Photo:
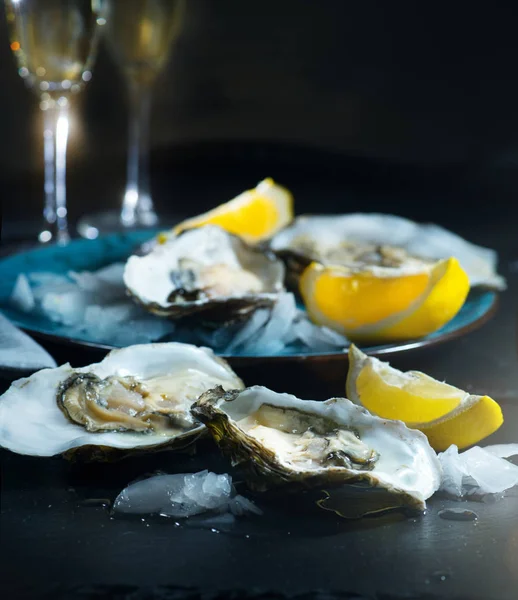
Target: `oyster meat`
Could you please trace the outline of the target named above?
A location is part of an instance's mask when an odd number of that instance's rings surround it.
[[[39,456],[51,456],[84,446],[95,446],[129,450],[190,442],[205,429],[190,413],[191,404],[206,390],[219,385],[226,389],[243,388],[243,383],[223,360],[216,357],[210,350],[180,343],[138,345],[112,351],[102,362],[77,369],[67,364],[55,369],[44,369],[27,378],[16,381],[0,399],[0,445],[15,452]]]
[[[437,457],[423,433],[407,428],[402,422],[380,419],[344,398],[333,398],[323,402],[301,400],[292,395],[276,393],[264,387],[257,386],[241,391],[225,391],[221,387],[206,391],[192,407],[192,414],[207,426],[223,452],[231,458],[233,464],[243,467],[251,487],[259,491],[279,487],[292,490],[325,486],[325,490],[345,484],[358,484],[366,491],[375,488],[383,490],[397,506],[407,506],[422,510],[426,500],[439,488],[441,469]]]
[[[257,308],[272,305],[284,289],[284,267],[282,262],[273,255],[247,245],[244,241],[216,226],[209,225],[187,231],[161,245],[156,246],[147,256],[131,256],[125,265],[124,282],[129,293],[137,302],[155,314],[176,318],[201,312],[206,321],[226,321],[245,316]]]
[[[448,230],[433,224],[419,224],[404,218],[392,215],[352,213],[344,215],[312,215],[296,217],[293,223],[274,236],[270,242],[270,248],[287,263],[289,284],[297,287],[298,277],[311,261],[316,261],[325,264],[335,264],[361,269],[368,267],[407,268],[414,269],[451,256],[456,257],[469,277],[471,286],[480,285],[497,289],[505,289],[505,281],[496,271],[497,256],[494,250],[474,245]]]

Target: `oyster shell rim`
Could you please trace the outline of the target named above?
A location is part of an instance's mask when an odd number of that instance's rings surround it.
[[[223,323],[229,320],[243,319],[256,310],[262,308],[270,308],[282,293],[286,291],[285,286],[286,268],[284,262],[265,243],[254,245],[248,243],[238,235],[230,233],[223,228],[212,224],[184,230],[163,245],[154,248],[146,255],[133,254],[127,259],[124,269],[123,280],[127,295],[133,299],[137,304],[149,312],[158,316],[167,317],[173,320],[203,313],[203,320],[216,323]],[[143,300],[132,286],[128,285],[126,275],[128,265],[133,258],[141,260],[148,258],[156,248],[161,248],[191,233],[203,229],[216,229],[232,240],[232,244],[238,244],[242,251],[251,253],[262,257],[271,266],[277,268],[276,281],[277,290],[241,295],[199,299],[190,301],[159,303],[161,302]]]
[[[43,369],[34,373],[31,376],[15,380],[0,398],[0,446],[16,453],[34,456],[52,456],[63,455],[67,457],[77,453],[89,454],[86,448],[94,447],[98,454],[108,455],[115,454],[124,455],[157,450],[162,448],[173,447],[180,443],[185,447],[205,433],[205,426],[200,422],[192,428],[171,436],[149,432],[116,431],[88,432],[83,426],[73,422],[66,416],[58,405],[56,395],[59,385],[72,375],[92,372],[103,378],[116,373],[109,368],[111,362],[123,369],[118,362],[127,353],[133,351],[151,353],[165,349],[172,354],[177,353],[181,357],[189,353],[192,360],[196,358],[212,363],[217,367],[214,371],[225,372],[229,386],[241,385],[244,389],[244,384],[227,362],[208,348],[177,342],[142,344],[112,350],[99,362],[78,368],[72,368],[69,362],[55,368]],[[54,435],[43,449],[30,446],[26,439],[17,437],[17,423],[9,424],[7,420],[8,411],[13,409],[9,404],[19,405],[22,401],[26,412],[32,416],[31,427],[38,429],[41,424],[37,418],[44,418],[50,409],[50,417],[45,426],[52,431]],[[55,431],[60,427],[63,434],[61,439],[56,439]],[[36,407],[36,414],[32,415],[30,410],[31,401]],[[30,393],[29,402],[23,396]]]
[[[441,467],[436,455],[423,432],[409,429],[403,422],[385,419],[376,416],[345,398],[330,398],[316,404],[329,405],[342,401],[349,403],[357,412],[367,416],[380,423],[390,423],[399,429],[411,431],[414,438],[426,442],[430,461],[434,468],[430,494],[424,495],[418,490],[405,490],[394,485],[385,483],[368,470],[359,472],[343,467],[330,466],[313,471],[303,471],[299,473],[290,471],[275,458],[275,453],[241,430],[238,426],[233,424],[233,420],[221,407],[226,402],[234,402],[241,393],[254,388],[259,389],[263,386],[255,386],[242,390],[231,390],[226,392],[220,387],[214,388],[201,395],[191,408],[192,414],[206,425],[223,454],[230,458],[232,466],[240,466],[246,472],[248,486],[255,491],[261,492],[280,487],[288,491],[294,491],[313,488],[321,486],[326,489],[356,483],[365,483],[371,488],[381,487],[401,500],[401,506],[421,511],[426,508],[426,500],[438,489],[440,482]],[[277,394],[281,396],[288,396],[303,403],[315,401],[301,400],[289,394]],[[247,443],[236,444],[236,434]]]
[[[314,219],[331,218],[335,220],[357,218],[384,220],[386,225],[402,227],[408,230],[412,229],[414,234],[419,229],[424,232],[428,228],[442,229],[442,234],[450,237],[450,243],[455,243],[472,253],[471,260],[476,256],[479,262],[485,262],[485,273],[472,271],[468,264],[459,259],[460,264],[468,274],[472,288],[477,288],[499,292],[507,288],[506,278],[498,273],[498,253],[494,249],[474,243],[451,230],[434,223],[416,221],[399,215],[377,211],[372,213],[356,211],[335,214],[325,213],[306,213],[297,215],[288,225],[279,231],[268,240],[268,247],[286,263],[287,269],[286,279],[290,286],[298,288],[299,271],[307,267],[310,261],[304,265],[308,257],[302,253],[294,251],[284,244],[279,246],[279,241],[285,238],[291,230],[295,230],[300,224]],[[410,254],[416,258],[426,260],[440,260],[452,255],[444,252],[438,252],[433,255]],[[379,245],[397,247],[406,249],[406,244],[383,243]],[[313,260],[325,265],[326,263],[317,258]],[[283,259],[281,255],[284,250],[288,255]],[[287,264],[291,258],[292,264]]]

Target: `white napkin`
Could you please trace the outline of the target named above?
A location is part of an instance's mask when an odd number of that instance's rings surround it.
[[[0,312],[0,371],[6,371],[19,373],[20,375],[34,372],[44,368],[52,368],[58,365],[51,355],[30,337],[15,326],[4,316]]]

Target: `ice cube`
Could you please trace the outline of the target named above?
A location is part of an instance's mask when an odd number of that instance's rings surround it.
[[[269,318],[264,327],[260,330],[256,336],[249,338],[244,346],[243,350],[251,354],[265,355],[278,353],[284,349],[285,345],[284,338],[287,336],[297,312],[295,298],[292,293],[286,293],[279,296],[275,304],[270,312]]]
[[[227,474],[219,475],[206,471],[192,474],[158,475],[131,484],[118,495],[112,508],[117,512],[139,514],[160,514],[180,518],[184,518],[208,512],[215,513],[221,513],[230,511],[234,514],[243,514],[250,512],[257,514],[262,514],[259,508],[241,496],[231,497],[233,493],[231,476]]]
[[[95,274],[97,278],[107,283],[115,285],[124,285],[123,280],[123,275],[125,267],[125,263],[112,263],[112,264],[102,268],[98,270]]]
[[[64,291],[45,293],[41,301],[41,310],[45,316],[54,321],[69,326],[79,325],[84,319],[86,309],[88,305],[88,299],[83,293],[74,286]]]
[[[190,324],[181,326],[177,331],[175,340],[209,347],[217,351],[222,352],[234,338],[236,334],[240,329],[240,325],[233,324],[220,326],[214,329],[198,324]]]
[[[137,514],[158,514],[170,508],[171,502],[171,496],[178,494],[183,490],[185,475],[159,475],[135,482],[126,487],[117,497],[112,508],[117,512]]]
[[[240,495],[237,495],[229,501],[229,510],[233,515],[240,516],[244,514],[251,513],[258,515],[262,515],[263,511],[254,503],[248,499]]]
[[[30,286],[28,278],[24,274],[20,274],[17,278],[12,292],[10,298],[10,303],[13,307],[25,312],[30,312],[36,307],[35,299]]]
[[[219,494],[223,494],[230,497],[231,489],[231,479],[227,474],[219,475],[211,472],[207,473],[202,483],[202,492],[210,496],[216,496]]]
[[[229,475],[218,475],[204,471],[202,472],[186,476],[184,493],[186,497],[196,503],[201,507],[214,510],[220,508],[225,509],[229,499],[231,491],[231,479]]]
[[[518,485],[518,466],[498,456],[497,453],[510,452],[509,457],[516,451],[516,444],[512,444],[506,451],[500,446],[492,451],[476,446],[459,454],[456,446],[452,446],[438,456],[444,471],[440,490],[457,497],[470,496],[482,496],[486,494],[499,494]]]
[[[112,302],[116,300],[123,300],[126,296],[120,264],[117,263],[94,272],[69,272],[69,276],[77,285],[82,290],[91,294],[95,302]]]
[[[95,275],[95,274],[87,271],[83,272],[76,272],[70,271],[68,274],[69,278],[76,283],[79,288],[85,291],[95,291],[99,286],[99,281]]]
[[[140,314],[124,324],[122,329],[115,335],[125,336],[129,340],[135,340],[130,343],[144,343],[154,341],[159,339],[174,332],[175,328],[174,324],[166,319],[157,317],[152,315]]]
[[[476,446],[461,454],[467,474],[474,478],[478,485],[479,493],[500,493],[518,484],[518,467],[506,460],[493,455],[482,448]]]
[[[448,494],[459,497],[463,496],[463,489],[462,484],[465,473],[465,470],[463,465],[459,458],[458,449],[456,445],[451,445],[445,452],[439,453],[438,457],[442,467],[442,480],[440,489]]]
[[[506,444],[497,444],[484,447],[484,450],[498,457],[503,458],[509,458],[514,456],[518,456],[518,443],[510,443]]]
[[[240,330],[236,332],[233,339],[224,350],[224,354],[231,354],[239,350],[241,346],[246,346],[248,340],[253,338],[258,332],[267,322],[270,316],[270,311],[267,309],[257,309],[243,325]]]
[[[64,284],[70,282],[66,276],[54,273],[48,272],[32,272],[28,275],[31,285],[38,286],[56,286]]]
[[[326,327],[317,325],[311,322],[306,314],[301,314],[294,324],[294,331],[296,338],[302,342],[304,349],[315,352],[320,352],[338,350],[343,350],[349,346],[349,342],[346,337]]]

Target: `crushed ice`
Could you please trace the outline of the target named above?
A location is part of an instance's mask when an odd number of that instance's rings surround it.
[[[124,346],[155,341],[178,341],[208,346],[220,354],[233,355],[258,355],[287,354],[293,352],[320,352],[345,350],[350,345],[346,338],[330,329],[313,324],[304,311],[298,308],[293,293],[282,293],[273,308],[258,309],[247,321],[214,328],[189,321],[175,322],[149,314],[127,297],[123,279],[124,263],[116,263],[93,272],[70,272],[66,275],[42,272],[18,275],[9,303],[19,311],[43,317],[63,326],[63,333],[70,337],[113,346]]]
[[[440,491],[458,498],[469,497],[480,498],[487,501],[488,495],[502,494],[518,485],[518,467],[507,459],[518,455],[518,444],[500,444],[483,448],[475,446],[459,454],[457,446],[452,445],[445,452],[439,453],[438,457],[442,467],[443,473]]]
[[[157,475],[131,484],[118,495],[113,505],[113,510],[120,513],[133,514],[155,514],[163,516],[178,518],[186,518],[205,513],[229,514],[239,516],[250,513],[261,515],[262,511],[252,502],[244,497],[236,494],[232,484],[232,477],[227,474],[218,475],[206,470],[192,474]]]

